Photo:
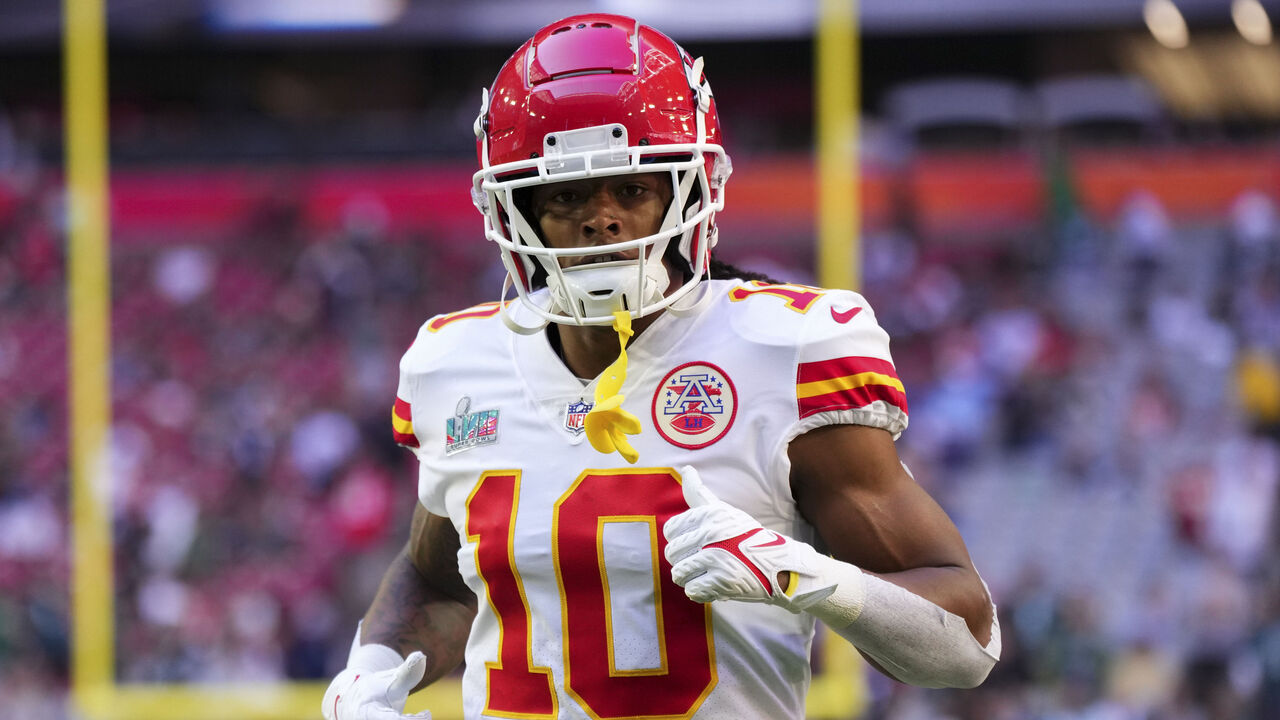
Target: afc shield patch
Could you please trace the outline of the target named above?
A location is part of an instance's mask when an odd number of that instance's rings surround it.
[[[715,443],[728,432],[736,415],[736,389],[727,374],[718,366],[702,362],[690,362],[677,367],[667,374],[658,385],[652,401],[652,418],[658,433],[671,444],[686,449],[699,449]]]

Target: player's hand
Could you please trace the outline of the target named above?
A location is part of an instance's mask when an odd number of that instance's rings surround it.
[[[410,691],[420,682],[425,672],[426,659],[422,652],[413,652],[398,667],[379,671],[371,671],[348,667],[337,675],[330,685],[323,699],[322,708],[324,720],[430,720],[431,716],[429,711],[408,715],[402,713]]]
[[[829,596],[837,587],[818,576],[820,571],[819,554],[812,546],[767,529],[748,514],[720,500],[705,486],[694,468],[685,465],[681,470],[684,498],[691,508],[667,520],[663,529],[667,542],[665,556],[672,566],[672,580],[684,588],[688,597],[702,603],[718,600],[733,600],[770,603],[798,612]]]

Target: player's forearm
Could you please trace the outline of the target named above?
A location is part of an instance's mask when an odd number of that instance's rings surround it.
[[[941,568],[926,568],[882,577],[861,571],[855,566],[826,557],[824,575],[827,581],[835,583],[834,593],[807,609],[873,660],[877,667],[903,682],[924,687],[974,687],[984,680],[999,657],[1001,650],[999,625],[994,618],[994,609],[984,587],[982,593],[991,620],[985,624],[986,637],[980,641],[971,631],[967,620],[922,592],[935,596],[963,594],[955,589],[956,577],[937,576]]]
[[[924,567],[893,573],[870,573],[905,589],[937,605],[943,609],[963,619],[970,633],[984,646],[990,641],[995,609],[981,580],[972,570],[957,566],[942,567]]]
[[[418,687],[424,686],[447,674],[461,663],[469,630],[476,611],[475,596],[457,597],[434,587],[415,567],[402,552],[392,562],[362,623],[361,642],[383,644],[405,656],[417,649],[426,655],[427,665],[423,680]]]

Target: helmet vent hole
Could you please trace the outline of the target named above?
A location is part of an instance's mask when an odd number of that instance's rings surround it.
[[[571,28],[568,26],[563,26],[556,29],[550,34],[554,35],[569,31]]]
[[[611,24],[603,22],[597,22],[592,24],[592,28],[611,28],[612,26]]]

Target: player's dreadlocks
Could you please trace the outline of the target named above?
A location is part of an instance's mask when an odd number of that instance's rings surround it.
[[[780,284],[782,281],[776,280],[765,274],[741,269],[720,259],[713,253],[710,259],[710,279],[740,279],[746,281],[757,281],[772,284]]]

